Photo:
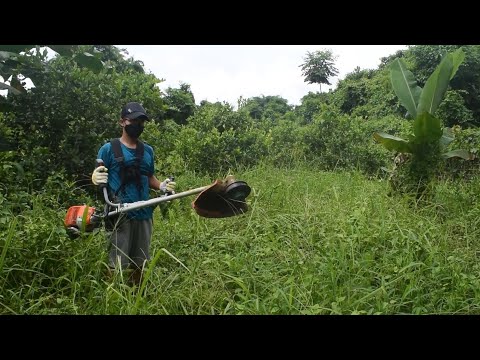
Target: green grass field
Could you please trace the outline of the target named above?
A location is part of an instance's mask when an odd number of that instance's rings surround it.
[[[405,198],[389,197],[386,181],[368,179],[358,173],[325,173],[304,169],[286,170],[266,166],[234,175],[253,187],[248,199],[250,210],[244,215],[223,219],[200,218],[190,207],[194,196],[172,202],[166,212],[155,209],[154,232],[151,249],[152,260],[141,288],[129,287],[124,276],[118,272],[111,281],[105,275],[107,255],[104,229],[75,240],[68,239],[62,224],[66,209],[52,209],[38,196],[32,209],[14,217],[3,211],[0,216],[0,313],[8,314],[480,314],[480,207],[479,203],[480,183],[442,182],[437,185],[434,198],[427,204],[415,204]],[[190,176],[177,179],[178,192],[209,184],[212,179]]]

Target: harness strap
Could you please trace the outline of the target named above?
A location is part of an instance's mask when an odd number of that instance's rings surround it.
[[[126,173],[125,159],[123,153],[121,146],[120,138],[115,138],[110,141],[114,153],[115,161],[119,164],[120,168],[120,175],[121,185],[114,195],[116,195],[120,192],[125,192],[125,187],[128,181]],[[140,194],[142,189],[141,176],[141,172],[140,167],[144,154],[144,143],[138,139],[137,146],[135,150],[135,155],[134,170],[136,175],[135,180],[138,191]]]

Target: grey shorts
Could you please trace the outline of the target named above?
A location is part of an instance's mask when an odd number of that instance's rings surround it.
[[[152,233],[153,224],[151,219],[144,220],[126,219],[124,218],[115,225],[109,237],[111,245],[109,256],[109,264],[112,268],[118,266],[119,261],[123,270],[130,265],[135,265],[141,268],[146,260],[150,260],[149,253],[149,249]]]

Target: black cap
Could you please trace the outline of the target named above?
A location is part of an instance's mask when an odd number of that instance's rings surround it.
[[[131,120],[137,118],[142,117],[146,120],[150,120],[147,115],[145,110],[142,105],[141,105],[137,102],[130,102],[125,105],[122,109],[121,114],[121,118],[126,118]]]

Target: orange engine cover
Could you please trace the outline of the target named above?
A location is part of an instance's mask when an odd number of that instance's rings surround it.
[[[88,230],[92,225],[91,218],[95,211],[95,207],[90,207],[87,205],[80,206],[73,206],[68,209],[66,216],[64,221],[65,227],[74,227],[78,229],[81,227],[82,222],[85,211],[87,211],[86,216],[86,222],[85,226]]]

